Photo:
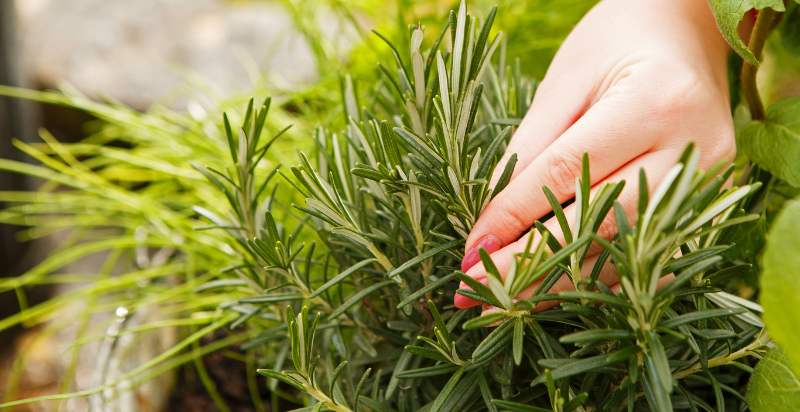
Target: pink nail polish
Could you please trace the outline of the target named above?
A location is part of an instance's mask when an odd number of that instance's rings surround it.
[[[465,272],[480,261],[479,249],[483,249],[490,253],[497,251],[501,246],[500,239],[494,235],[490,234],[484,236],[477,241],[475,243],[465,254],[462,260],[461,270]]]

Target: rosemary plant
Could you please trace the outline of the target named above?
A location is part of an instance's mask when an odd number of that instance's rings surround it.
[[[324,410],[430,411],[471,410],[637,410],[643,407],[667,412],[677,406],[710,410],[741,406],[749,356],[764,351],[768,342],[753,304],[721,289],[716,279],[738,269],[723,258],[727,246],[719,241],[727,228],[757,218],[741,213],[736,206],[758,186],[723,187],[732,170],[698,171],[698,153],[690,147],[652,197],[642,190],[636,224],[630,224],[614,203],[623,183],[606,186],[590,197],[587,163],[575,197],[580,211],[571,223],[558,202],[551,203],[568,242],[559,245],[540,223],[534,226],[544,240],[519,256],[511,271],[503,278],[484,252],[483,259],[490,275],[486,286],[456,271],[464,238],[485,204],[507,183],[515,159],[498,165],[499,155],[533,95],[534,83],[522,77],[518,65],[508,67],[500,34],[492,35],[493,9],[481,24],[462,4],[426,51],[424,29],[413,26],[407,52],[390,44],[396,67],[379,67],[385,78],[363,106],[351,78],[342,80],[347,127],[340,131],[317,130],[317,159],[303,155],[285,179],[307,198],[299,208],[324,247],[291,248],[296,235],[274,227],[268,211],[265,228],[252,242],[263,246],[248,253],[275,279],[261,295],[242,300],[287,321],[287,329],[272,328],[256,341],[269,346],[261,374],[286,383],[308,397],[308,408]],[[453,309],[451,301],[459,278],[473,289],[458,292],[498,309],[485,315]],[[620,234],[612,241],[599,238],[595,231],[614,209]],[[588,279],[579,274],[592,241],[605,248]],[[597,279],[601,266],[609,262],[617,269],[621,287],[617,293]],[[575,292],[547,293],[562,275],[572,279]],[[530,311],[537,302],[559,300],[559,308],[540,313]],[[519,293],[535,281],[541,281],[532,296],[518,299]],[[503,172],[493,188],[485,178],[499,167]],[[674,278],[659,290],[659,280],[672,273]],[[282,349],[283,335],[291,341],[291,351]],[[644,174],[638,185],[647,187]]]
[[[128,274],[107,277],[64,300],[33,307],[0,322],[0,329],[22,322],[40,323],[74,300],[103,293],[110,303],[134,309],[153,303],[176,315],[175,324],[192,327],[171,349],[122,376],[128,385],[192,360],[217,408],[229,410],[198,360],[212,351],[233,347],[230,356],[244,359],[250,372],[248,390],[258,411],[283,409],[349,411],[490,411],[745,410],[744,394],[754,363],[772,346],[760,319],[761,306],[738,296],[730,280],[749,268],[752,257],[733,253],[745,227],[764,218],[750,213],[759,182],[726,187],[732,168],[698,169],[698,152],[690,146],[651,196],[643,172],[637,182],[619,182],[591,190],[588,159],[576,184],[574,217],[544,189],[566,240],[562,245],[539,221],[532,224],[533,240],[506,273],[500,273],[484,251],[481,257],[489,275],[485,285],[458,271],[465,237],[485,206],[509,181],[516,159],[500,164],[501,154],[533,97],[536,83],[525,77],[519,60],[511,60],[502,34],[493,30],[495,8],[482,20],[468,14],[463,2],[438,33],[427,33],[421,25],[411,26],[400,48],[379,33],[394,61],[379,63],[380,81],[368,81],[366,94],[349,75],[341,78],[341,119],[318,129],[288,129],[289,116],[269,99],[224,116],[221,123],[161,113],[143,115],[54,94],[26,96],[84,108],[110,123],[93,138],[71,146],[45,137],[44,147],[19,146],[43,166],[1,161],[0,167],[46,180],[43,193],[2,193],[2,200],[18,202],[1,216],[3,221],[31,225],[32,237],[69,227],[83,238],[21,278],[0,282],[0,290],[24,290],[25,286],[55,280],[50,272],[81,255],[111,249],[111,263],[136,261]],[[637,219],[629,221],[616,201],[625,184],[639,184]],[[280,146],[313,135],[312,148],[291,168]],[[454,309],[454,294],[467,296],[495,309],[484,312]],[[113,127],[131,131],[130,149],[113,148]],[[43,399],[93,395],[124,383],[120,379],[95,388]],[[619,233],[611,240],[597,236],[600,225],[613,217]],[[602,267],[614,267],[620,284],[608,286],[599,279]],[[550,287],[563,278],[574,290],[556,293]],[[112,228],[107,238],[90,241],[102,227]],[[99,304],[86,306],[84,318],[104,308]],[[214,342],[200,346],[201,337],[217,331]],[[603,250],[597,259],[586,259],[591,246]],[[541,302],[556,303],[550,310],[534,311]],[[492,186],[486,178],[496,171],[500,178]],[[159,150],[168,136],[172,152]],[[34,400],[5,402],[0,408]],[[460,280],[471,289],[456,290]]]

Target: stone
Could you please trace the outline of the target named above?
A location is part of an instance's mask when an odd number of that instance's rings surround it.
[[[106,98],[144,110],[154,103],[183,108],[187,97],[200,92],[220,97],[246,92],[264,80],[278,89],[302,87],[311,83],[318,77],[313,50],[295,26],[290,14],[282,5],[270,2],[230,2],[222,0],[17,0],[23,66],[33,87],[54,88],[68,85],[93,98]],[[342,19],[328,13],[319,24],[326,37],[344,39],[348,32]],[[335,42],[347,44],[347,40]]]

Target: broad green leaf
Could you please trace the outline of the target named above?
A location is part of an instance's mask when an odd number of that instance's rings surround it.
[[[744,60],[753,65],[758,65],[759,62],[740,37],[738,31],[738,27],[745,14],[750,10],[754,9],[761,10],[768,7],[776,11],[784,11],[785,8],[782,0],[708,0],[716,20],[719,29],[722,35],[731,46]]]
[[[800,187],[800,98],[794,97],[779,102],[769,107],[765,121],[753,121],[745,125],[737,135],[737,147],[745,153],[750,159],[761,167],[795,187]]]
[[[748,386],[746,398],[751,410],[756,412],[800,411],[800,378],[789,366],[789,360],[783,350],[779,348],[774,348],[768,352],[764,358],[757,364]]]
[[[761,280],[762,291],[761,302],[764,308],[764,320],[770,335],[780,346],[793,349],[786,354],[796,372],[800,372],[800,351],[796,350],[800,345],[800,276],[800,206],[800,197],[788,203],[778,216],[767,237],[767,244],[763,258],[763,272]]]

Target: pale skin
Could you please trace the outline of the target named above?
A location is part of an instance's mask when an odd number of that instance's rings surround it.
[[[691,141],[700,150],[702,168],[733,159],[735,152],[733,124],[730,112],[727,77],[727,46],[717,28],[706,0],[605,0],[592,9],[574,29],[561,46],[539,87],[529,110],[512,139],[500,164],[516,153],[518,157],[511,182],[484,210],[468,236],[462,268],[470,276],[482,280],[487,276],[476,252],[481,248],[489,252],[502,274],[508,269],[515,255],[525,249],[531,224],[552,211],[540,187],[548,186],[561,203],[574,197],[576,177],[580,176],[582,155],[588,152],[593,189],[605,182],[629,181],[618,199],[630,220],[634,221],[638,193],[637,182],[640,168],[646,172],[651,192]],[[615,223],[609,219],[601,226],[600,235],[610,239],[615,233]],[[608,264],[600,278],[605,284],[614,285],[617,278]],[[478,303],[457,294],[453,303],[460,308],[472,307]],[[557,237],[562,237],[558,222],[553,218],[543,223]],[[554,291],[570,288],[569,279],[561,279]],[[585,267],[590,268],[596,257],[588,257]],[[569,205],[565,211],[569,218],[575,211]],[[532,286],[521,297],[531,294]],[[589,255],[600,252],[593,247]]]

